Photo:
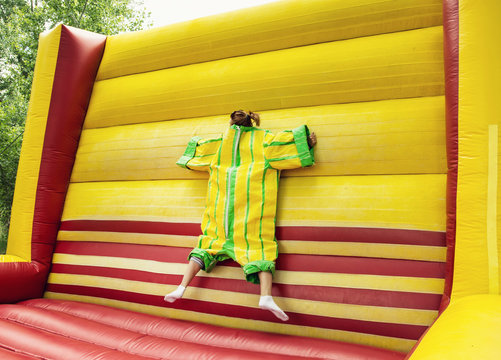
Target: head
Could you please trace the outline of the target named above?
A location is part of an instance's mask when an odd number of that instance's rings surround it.
[[[247,114],[244,110],[238,110],[233,112],[230,116],[231,120],[230,121],[230,125],[234,125],[232,124],[249,127],[255,126],[252,124],[254,123],[256,127],[260,125],[260,117],[258,113],[253,113],[255,112],[249,111]]]

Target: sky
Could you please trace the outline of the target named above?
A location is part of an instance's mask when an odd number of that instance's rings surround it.
[[[255,6],[276,1],[278,0],[144,0],[144,4],[147,10],[151,12],[151,20],[153,23],[153,27],[157,27],[165,25],[194,19],[202,17],[243,8]]]

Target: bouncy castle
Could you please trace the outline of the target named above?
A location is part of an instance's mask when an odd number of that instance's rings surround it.
[[[499,125],[501,117],[500,2],[495,0],[287,0],[149,30],[107,37],[62,25],[40,35],[36,67],[15,190],[7,251],[0,259],[0,359],[409,359],[499,359],[499,335],[501,331],[500,256]],[[187,265],[186,257],[197,242],[208,189],[208,173],[185,170],[175,165],[192,136],[216,137],[228,128],[229,114],[237,108],[261,113],[261,127],[275,133],[305,124],[318,135],[314,166],[281,173],[275,226],[279,252],[273,283],[273,297],[290,318],[284,322],[258,308],[259,286],[246,282],[239,265],[225,260],[211,272],[197,275],[183,298],[169,305],[162,297],[177,287]]]

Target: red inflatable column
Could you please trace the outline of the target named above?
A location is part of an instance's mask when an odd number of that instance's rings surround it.
[[[444,293],[439,311],[442,312],[448,306],[451,294],[454,268],[454,253],[456,233],[456,208],[458,165],[458,90],[459,60],[459,15],[458,0],[444,0],[443,5],[444,49],[445,96],[447,149],[448,172],[447,185],[447,217],[446,238],[447,250],[446,273]]]

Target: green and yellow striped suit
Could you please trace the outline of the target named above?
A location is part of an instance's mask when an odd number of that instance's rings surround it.
[[[278,249],[275,237],[275,225],[277,201],[277,194],[280,170],[309,166],[314,163],[313,150],[309,148],[307,140],[309,133],[307,126],[303,125],[293,130],[284,131],[274,135],[270,131],[257,128],[231,125],[224,135],[214,139],[203,139],[196,137],[191,139],[183,156],[178,160],[177,164],[188,169],[210,172],[206,205],[202,221],[202,234],[199,239],[198,247],[191,252],[189,257],[195,256],[203,260],[206,272],[210,272],[217,262],[230,258],[241,265],[248,281],[259,284],[257,273],[261,271],[274,272]]]

